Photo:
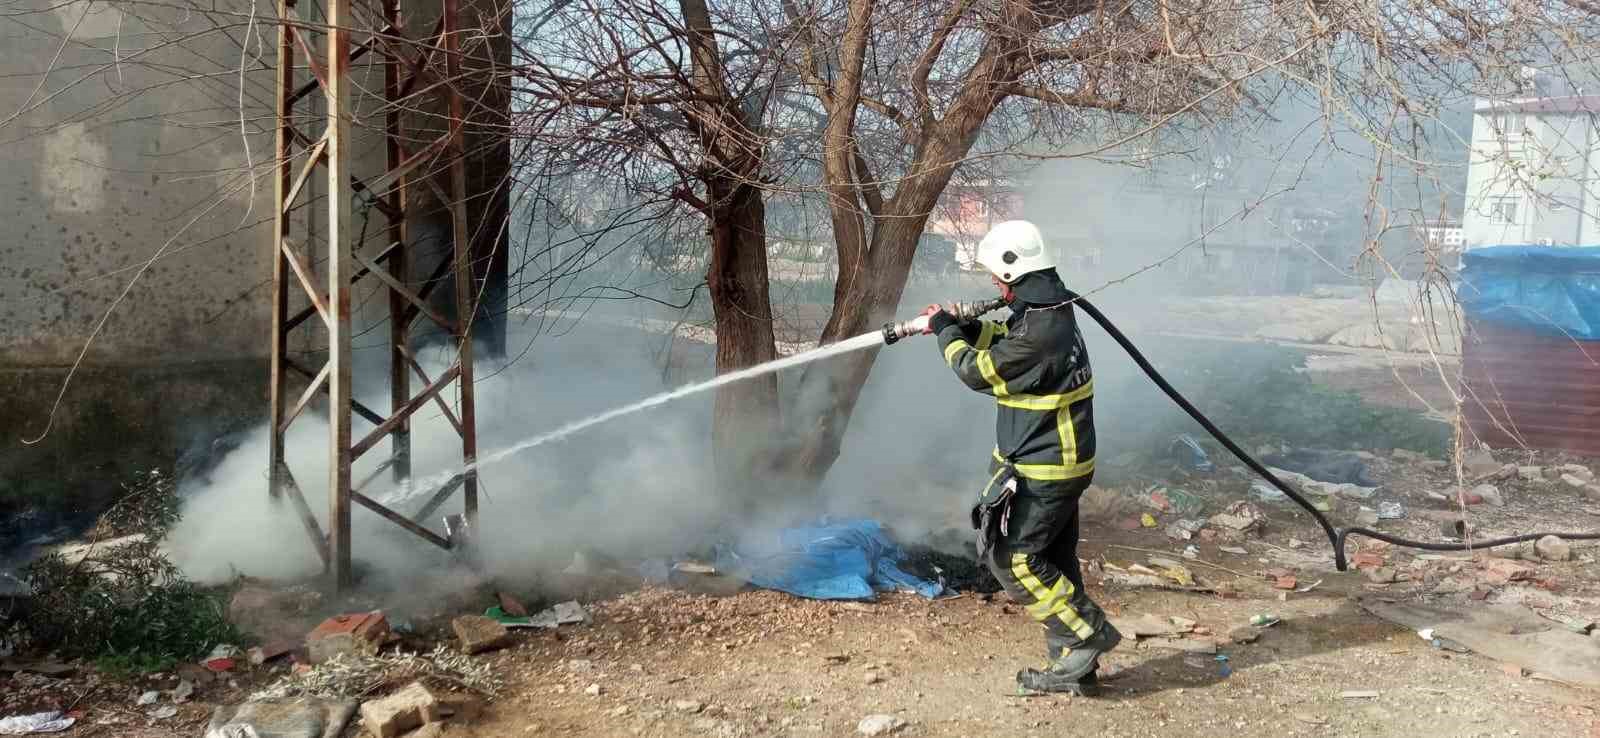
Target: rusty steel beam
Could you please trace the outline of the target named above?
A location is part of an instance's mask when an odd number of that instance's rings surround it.
[[[328,188],[326,200],[327,215],[329,329],[329,416],[330,448],[329,491],[329,530],[334,586],[341,592],[351,585],[351,466],[354,456],[351,449],[352,355],[350,276],[354,270],[352,263],[351,219],[350,118],[354,111],[350,104],[349,55],[350,0],[326,0],[327,76],[321,80],[327,98],[326,161]]]
[[[457,366],[459,370],[458,400],[463,428],[462,439],[463,458],[467,468],[463,487],[464,511],[468,525],[475,531],[478,527],[477,474],[473,466],[476,462],[477,448],[472,333],[477,304],[471,269],[469,230],[466,222],[467,214],[465,124],[464,100],[457,84],[461,78],[460,29],[459,0],[443,0],[443,13],[441,34],[445,61],[452,132],[450,174],[452,202],[451,215],[453,226],[456,316],[459,323]]]
[[[360,493],[352,492],[350,496],[353,501],[369,509],[388,520],[445,550],[451,550],[452,546],[448,540]]]

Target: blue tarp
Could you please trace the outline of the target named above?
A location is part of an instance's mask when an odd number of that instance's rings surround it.
[[[719,549],[716,565],[719,570],[737,571],[753,585],[811,599],[834,600],[872,599],[877,591],[910,590],[930,599],[944,592],[942,585],[906,573],[897,566],[903,554],[886,534],[881,524],[871,520],[849,520],[781,530],[772,535],[744,542],[739,547]]]
[[[1600,340],[1600,247],[1494,246],[1467,250],[1462,257],[1463,266],[1458,294],[1467,316],[1476,320],[1524,329],[1546,335],[1565,336],[1582,340]]]

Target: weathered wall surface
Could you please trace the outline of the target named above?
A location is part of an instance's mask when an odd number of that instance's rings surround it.
[[[250,22],[247,2],[233,3],[242,12],[205,15],[147,5],[22,0],[0,22],[0,267],[0,517],[28,502],[54,511],[95,509],[134,470],[169,463],[188,443],[264,415],[270,205],[271,123],[271,54],[257,60],[261,40],[272,50],[273,28]],[[127,294],[104,322],[53,418],[49,413],[66,371],[124,289]],[[160,255],[135,282],[143,263]]]

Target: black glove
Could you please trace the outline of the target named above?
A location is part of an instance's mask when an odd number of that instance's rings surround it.
[[[929,320],[929,329],[931,334],[936,335],[940,334],[946,327],[957,325],[956,317],[943,309],[931,314]]]

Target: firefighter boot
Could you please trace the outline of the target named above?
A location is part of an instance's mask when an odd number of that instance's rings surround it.
[[[1027,669],[1017,675],[1019,686],[1026,690],[1042,692],[1068,692],[1081,695],[1090,694],[1099,683],[1095,674],[1100,656],[1114,649],[1121,642],[1121,634],[1108,622],[1076,647],[1068,647],[1064,639],[1054,635],[1047,635],[1047,654],[1053,659],[1045,670]]]

